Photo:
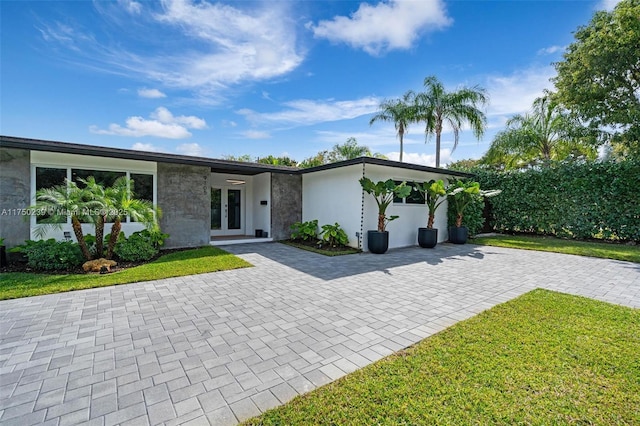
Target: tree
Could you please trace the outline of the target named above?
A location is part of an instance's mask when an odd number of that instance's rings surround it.
[[[332,163],[356,158],[366,156],[370,157],[372,154],[369,147],[362,145],[358,145],[356,138],[350,136],[344,144],[338,144],[334,145],[332,150],[328,154],[328,161]]]
[[[434,76],[430,76],[424,79],[425,92],[417,94],[415,98],[414,121],[425,122],[425,136],[435,135],[436,141],[436,167],[440,167],[441,136],[445,123],[452,129],[454,136],[454,145],[452,151],[457,147],[461,128],[463,124],[468,123],[477,139],[483,136],[486,123],[486,115],[479,109],[489,101],[485,90],[477,86],[470,88],[464,87],[454,92],[447,92],[441,82]]]
[[[65,183],[54,187],[41,189],[36,192],[36,204],[32,207],[37,210],[46,212],[46,217],[39,219],[39,224],[34,234],[39,238],[45,235],[47,230],[51,228],[61,228],[63,223],[67,223],[67,217],[71,216],[72,228],[83,255],[86,260],[91,260],[92,257],[84,238],[81,222],[94,222],[94,218],[90,215],[92,211],[100,210],[104,206],[101,200],[96,200],[93,195],[88,189],[79,187],[75,182],[65,179]]]
[[[113,223],[107,249],[107,259],[111,259],[121,231],[121,220],[127,216],[133,221],[143,223],[147,229],[154,230],[158,230],[158,220],[161,214],[160,208],[155,208],[151,202],[147,200],[136,199],[134,191],[134,181],[125,177],[120,177],[114,183],[112,187],[106,189],[105,193],[106,215],[106,220],[113,220]]]
[[[403,162],[403,141],[404,135],[407,131],[408,125],[415,119],[415,114],[413,102],[416,95],[411,91],[407,91],[402,98],[388,100],[384,100],[379,106],[379,112],[371,118],[369,124],[372,125],[378,121],[393,122],[400,142],[400,150],[399,161]]]
[[[507,128],[496,135],[489,149],[482,159],[481,163],[507,169],[513,169],[525,167],[554,160],[562,160],[572,157],[595,159],[597,155],[597,142],[593,133],[583,127],[554,101],[551,93],[535,100],[531,112],[523,115],[516,115],[507,121]]]
[[[79,179],[89,193],[94,201],[95,205],[101,207],[94,211],[95,215],[90,215],[90,217],[94,223],[96,240],[95,245],[95,250],[97,257],[102,257],[103,253],[104,235],[104,227],[106,219],[106,209],[108,208],[105,189],[103,185],[98,184],[93,176],[89,176],[86,180],[81,178]]]
[[[308,168],[315,167],[329,163],[328,155],[330,154],[326,150],[318,152],[315,156],[304,159],[300,164],[299,162],[298,167],[303,168]]]
[[[567,49],[563,56],[563,60],[555,64],[558,75],[554,80],[559,100],[583,120],[592,126],[612,130],[612,142],[623,145],[640,156],[640,153],[640,65],[640,0],[623,0],[611,12],[597,11],[588,25],[578,28],[574,36],[575,40]]]
[[[253,161],[250,155],[246,154],[241,156],[228,155],[224,155],[223,158],[224,160],[242,162],[251,162]]]
[[[267,155],[269,156],[256,159],[257,163],[274,165],[285,166],[289,166],[293,167],[297,166],[297,162],[289,157],[284,156],[280,157],[276,157],[272,155]]]

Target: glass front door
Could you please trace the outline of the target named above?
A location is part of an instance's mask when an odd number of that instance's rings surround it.
[[[236,235],[244,235],[244,210],[243,189],[237,188],[211,187],[211,236]]]

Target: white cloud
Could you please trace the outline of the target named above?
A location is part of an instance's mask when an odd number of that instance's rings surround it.
[[[241,134],[244,138],[251,139],[267,139],[271,138],[271,135],[267,132],[263,131],[250,130],[246,131],[241,133]]]
[[[139,116],[133,116],[126,119],[124,127],[118,124],[111,123],[107,129],[101,129],[94,125],[90,126],[90,132],[97,134],[101,134],[134,137],[152,136],[173,139],[182,139],[190,137],[192,135],[187,128],[200,129],[206,128],[206,123],[204,120],[194,116],[182,116],[174,117],[170,111],[163,107],[159,107],[154,112],[150,114],[151,120],[143,118]]]
[[[311,23],[307,25],[317,38],[324,38],[336,43],[345,43],[357,49],[361,49],[372,55],[377,55],[390,50],[411,48],[422,33],[443,28],[451,24],[452,20],[447,16],[444,4],[441,0],[427,0],[423,1],[407,0],[392,0],[372,5],[363,2],[355,12],[349,17],[337,16],[330,20],[324,20],[315,25]]]
[[[561,52],[565,50],[564,46],[553,45],[545,48],[540,49],[537,53],[539,55],[550,55],[554,54],[558,52]]]
[[[138,94],[140,97],[147,98],[165,98],[166,94],[157,89],[150,89],[144,88],[142,89],[138,89]]]
[[[166,152],[164,149],[157,147],[152,144],[148,143],[143,143],[137,142],[132,145],[132,149],[135,150],[145,151],[150,152]]]
[[[427,166],[435,167],[435,153],[431,155],[431,154],[408,152],[404,152],[403,157],[403,162],[422,165]],[[445,149],[441,149],[440,154],[440,162],[441,166],[450,162],[451,162],[451,150],[447,148]],[[399,151],[395,151],[384,154],[391,160],[399,161]]]
[[[139,15],[142,11],[142,4],[138,2],[131,0],[118,0],[118,3],[127,10],[130,14],[135,15]]]
[[[185,143],[177,146],[176,149],[177,152],[184,155],[195,156],[204,156],[205,150],[197,143]]]
[[[277,112],[261,113],[248,109],[242,109],[235,112],[244,116],[252,123],[280,123],[302,125],[309,125],[340,120],[351,119],[377,111],[380,100],[374,97],[368,97],[359,99],[343,101],[327,100],[312,100],[304,99],[287,102],[283,104],[287,109]]]
[[[615,7],[622,0],[601,0],[597,7],[597,9],[601,10],[612,11]]]

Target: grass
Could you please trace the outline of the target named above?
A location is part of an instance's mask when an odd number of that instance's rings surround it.
[[[591,242],[561,239],[553,237],[527,236],[513,235],[500,235],[496,236],[474,238],[470,243],[493,246],[531,250],[543,251],[577,255],[611,259],[640,263],[640,246],[635,246],[601,242]]]
[[[282,243],[294,247],[327,256],[336,256],[352,254],[360,253],[361,250],[349,247],[345,247],[338,250],[328,250],[297,243],[293,241],[287,240],[285,241],[279,241]]]
[[[175,252],[162,256],[153,262],[109,274],[78,274],[56,275],[16,272],[0,273],[0,300],[56,293],[82,289],[115,285],[204,273],[248,267],[252,265],[240,258],[215,247],[203,247],[197,249]]]
[[[516,299],[493,308],[431,337],[404,351],[395,354],[245,422],[246,425],[411,425],[420,424],[473,425],[496,424],[578,424],[623,425],[640,424],[640,311],[589,299],[542,290],[535,290]]]

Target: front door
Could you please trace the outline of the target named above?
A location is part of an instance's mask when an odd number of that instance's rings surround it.
[[[211,187],[211,236],[238,235],[244,235],[244,193],[242,188]]]

